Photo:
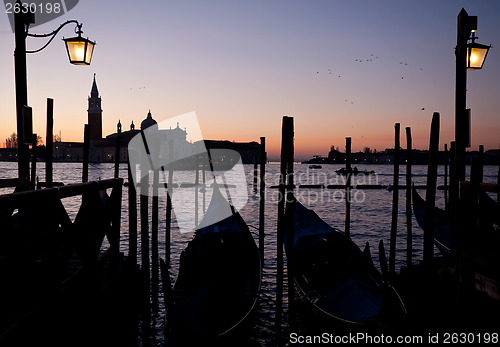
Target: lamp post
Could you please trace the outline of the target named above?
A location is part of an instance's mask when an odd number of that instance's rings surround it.
[[[467,229],[468,221],[464,203],[459,195],[459,185],[461,181],[465,181],[466,165],[466,147],[470,147],[470,110],[466,109],[467,79],[467,69],[475,70],[481,69],[483,65],[490,46],[481,45],[475,42],[476,37],[474,33],[477,29],[477,17],[468,15],[464,8],[459,14],[457,20],[456,72],[455,119],[455,153],[451,153],[453,159],[451,163],[454,169],[450,176],[449,204],[452,217],[452,248],[457,258],[457,276],[460,280],[459,292],[462,296],[468,289],[473,288],[474,278],[470,273],[471,265],[471,260],[463,256],[469,252],[470,240],[467,236]],[[473,42],[468,43],[469,39]]]
[[[29,6],[27,11],[15,11],[14,16],[15,46],[14,56],[15,70],[16,108],[18,143],[18,177],[29,182],[29,163],[28,146],[31,142],[31,134],[24,130],[32,124],[31,117],[31,112],[24,112],[23,109],[28,105],[27,90],[26,54],[39,52],[48,46],[62,28],[68,24],[72,23],[76,24],[76,32],[79,36],[68,39],[64,39],[69,58],[71,63],[77,65],[89,65],[92,57],[93,48],[96,43],[81,37],[82,29],[81,31],[82,24],[75,20],[69,20],[62,24],[55,30],[47,34],[32,34],[28,32],[30,24],[34,23],[34,12]],[[50,37],[49,41],[41,48],[33,51],[26,51],[26,39],[28,36],[33,37]],[[20,9],[24,8],[22,2],[19,0],[15,2],[17,3]]]
[[[456,63],[456,85],[455,108],[455,135],[456,151],[455,155],[456,165],[456,174],[453,191],[457,192],[459,182],[465,180],[465,150],[469,145],[468,141],[469,137],[469,113],[466,107],[466,95],[467,73],[467,69],[474,70],[481,69],[489,49],[492,46],[487,46],[476,43],[475,31],[477,30],[477,16],[469,16],[463,8],[458,15],[457,30]],[[468,40],[473,41],[468,45]]]

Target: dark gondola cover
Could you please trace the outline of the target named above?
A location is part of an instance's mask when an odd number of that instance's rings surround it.
[[[234,212],[228,202],[222,195],[217,187],[215,188],[210,205],[193,239],[181,255],[179,273],[172,291],[172,299],[166,315],[166,340],[180,342],[183,346],[189,341],[213,341],[234,331],[246,320],[254,308],[259,294],[261,281],[261,263],[258,249],[248,227],[238,212]],[[231,208],[230,216],[213,224],[211,222],[222,210]]]
[[[406,309],[396,290],[382,279],[380,272],[376,269],[368,256],[353,242],[341,232],[331,227],[311,210],[296,201],[294,215],[295,277],[295,283],[298,288],[298,294],[308,306],[312,307],[318,317],[329,322],[333,321],[347,328],[366,328],[390,332],[400,331],[404,329],[406,317]],[[291,245],[285,234],[285,247],[286,251]]]
[[[477,230],[473,238],[470,232],[466,237],[471,237],[469,245],[473,250],[475,259],[474,263],[475,273],[475,287],[477,291],[484,293],[496,300],[500,300],[500,257],[498,253],[498,245],[500,241],[500,204],[496,203],[486,192],[481,191],[479,195],[478,220]],[[435,207],[434,230],[434,243],[443,255],[451,260],[453,259],[451,247],[452,243],[451,220],[446,210]],[[416,221],[422,231],[424,227],[425,211],[425,201],[418,193],[414,186],[412,190],[413,209]]]

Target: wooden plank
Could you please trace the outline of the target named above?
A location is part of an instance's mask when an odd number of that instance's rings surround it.
[[[0,179],[0,188],[5,188],[16,187],[20,181],[20,179],[18,178],[7,178],[3,179]]]

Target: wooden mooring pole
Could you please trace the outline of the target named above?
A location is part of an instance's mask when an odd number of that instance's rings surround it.
[[[167,193],[166,216],[165,242],[166,264],[168,268],[170,268],[171,260],[171,227],[172,205],[173,183],[173,171],[171,168],[169,171],[167,187]]]
[[[448,151],[447,144],[444,144],[445,157],[444,162],[444,194],[445,206],[445,210],[449,209],[448,208],[448,167],[449,155]]]
[[[207,192],[206,185],[206,165],[202,164],[202,186],[204,187],[202,190],[202,206],[203,216],[206,212],[206,190]]]
[[[393,186],[392,218],[390,238],[389,261],[389,268],[390,276],[393,277],[396,271],[395,268],[396,248],[397,230],[398,209],[399,201],[399,176],[400,146],[400,123],[395,123],[395,134],[394,157],[394,163]]]
[[[289,246],[287,250],[287,273],[288,305],[288,309],[289,325],[292,330],[295,328],[296,319],[295,298],[294,282],[295,274],[295,261],[294,238],[294,214],[295,208],[294,185],[294,170],[293,166],[294,160],[294,121],[293,117],[289,117],[284,120],[287,129],[286,158],[287,173],[286,206],[286,213],[287,237]]]
[[[147,159],[151,160],[150,154],[144,134],[141,130],[146,151],[146,158],[141,155],[140,172],[140,213],[141,229],[140,233],[141,243],[141,263],[142,287],[143,299],[141,307],[143,337],[146,342],[150,338],[151,324],[151,308],[150,297],[151,293],[150,280],[149,226],[149,167]]]
[[[427,174],[426,197],[424,228],[423,262],[426,269],[430,269],[433,260],[434,248],[434,225],[436,188],[437,180],[437,173],[439,146],[440,116],[438,112],[434,112],[433,115],[431,125],[429,149],[428,170]]]
[[[149,203],[149,173],[147,170],[147,165],[141,165],[140,193],[140,209],[141,231],[141,262],[143,273],[144,271],[145,281],[149,282],[149,215],[148,207]]]
[[[194,197],[195,203],[195,212],[194,216],[195,220],[195,226],[197,227],[199,223],[199,180],[199,174],[200,168],[198,162],[196,166],[195,177]]]
[[[448,198],[448,208],[450,212],[451,220],[451,247],[452,253],[456,258],[458,255],[458,251],[460,242],[457,227],[456,211],[458,207],[458,189],[455,189],[456,175],[456,150],[455,141],[450,142],[450,149],[449,154],[450,160],[449,175]]]
[[[264,265],[264,247],[265,231],[264,229],[265,221],[265,168],[267,160],[266,149],[266,137],[260,137],[260,185],[259,208],[259,250],[261,258],[261,262],[262,268]]]
[[[482,171],[482,166],[481,159],[476,157],[471,159],[471,166],[470,183],[469,187],[465,187],[465,182],[461,183],[459,194],[459,213],[459,230],[461,241],[458,266],[459,292],[458,291],[461,308],[465,315],[470,314],[472,309],[471,298],[473,297],[475,289],[475,275],[477,244],[478,232],[479,206],[478,202],[480,191],[480,186]]]
[[[257,161],[257,158],[258,157],[254,156],[254,160],[253,162],[254,166],[253,173],[253,191],[255,195],[257,192],[258,173]]]
[[[32,158],[31,163],[31,175],[30,188],[31,190],[35,190],[36,186],[36,172],[37,152],[37,134],[33,132],[32,137],[32,149],[31,154]]]
[[[140,207],[141,229],[141,263],[144,276],[144,284],[149,294],[149,282],[150,278],[149,271],[149,215],[148,211],[149,205],[149,174],[150,176],[149,168],[154,168],[148,143],[144,132],[141,128],[141,136],[145,152],[141,157],[140,168]]]
[[[277,219],[277,246],[276,244],[277,253],[276,257],[277,261],[276,286],[276,317],[275,325],[279,336],[281,332],[281,326],[283,303],[283,269],[284,271],[283,247],[285,228],[285,202],[287,198],[287,187],[288,183],[287,176],[289,160],[288,162],[288,149],[290,133],[290,122],[288,116],[283,116],[282,132],[281,155],[280,172],[279,193]],[[293,117],[291,130],[292,134],[292,143],[293,141]]]
[[[483,171],[484,159],[484,145],[479,145],[479,162],[477,165],[476,163],[477,167],[478,173],[477,171],[478,176],[477,179],[479,182],[483,182],[484,170]]]
[[[88,182],[88,175],[89,161],[90,141],[90,137],[91,125],[89,124],[85,124],[84,127],[84,137],[83,158],[83,162],[82,181],[83,183]]]
[[[386,255],[384,244],[382,239],[381,241],[380,239],[378,248],[379,252],[379,261],[383,278],[386,279],[389,277],[389,270]]]
[[[50,188],[53,184],[53,99],[47,98],[47,118],[46,141],[46,147],[45,170],[46,174],[45,175],[46,187]]]
[[[286,152],[285,148],[287,132],[286,131],[284,119],[283,120],[282,128],[281,145],[280,178],[279,185],[278,207],[277,216],[277,242],[276,247],[277,251],[276,258],[277,267],[276,280],[276,312],[275,319],[276,317],[275,325],[279,336],[281,332],[283,285],[283,245],[284,223],[285,192],[286,188]]]
[[[137,199],[136,186],[132,174],[132,170],[136,171],[136,167],[131,168],[129,160],[128,165],[128,199],[129,207],[128,205],[129,221],[128,220],[129,228],[129,262],[134,265],[137,264]]]
[[[122,127],[121,129],[121,124],[119,121],[117,128],[117,135],[115,149],[115,157],[114,174],[114,178],[119,178],[119,173],[120,155],[121,135]]]
[[[406,256],[407,260],[407,269],[411,268],[412,262],[412,194],[411,184],[412,178],[412,141],[411,128],[406,126],[407,149],[406,162],[406,208],[407,244],[407,252]]]
[[[351,160],[351,137],[346,137],[346,174],[345,197],[345,234],[349,239],[350,235],[350,219],[351,197],[351,179],[352,175]]]
[[[152,301],[155,305],[154,308],[157,309],[157,299],[159,280],[159,266],[158,243],[158,229],[159,217],[158,219],[159,211],[159,170],[154,168],[153,173],[152,202],[151,221],[151,266],[152,288],[153,293],[152,297]]]

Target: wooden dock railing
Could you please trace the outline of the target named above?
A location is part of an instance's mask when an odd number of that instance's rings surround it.
[[[25,318],[51,300],[55,300],[70,288],[81,287],[81,279],[85,279],[85,288],[104,267],[117,262],[119,254],[121,207],[123,179],[117,178],[95,182],[90,182],[59,187],[19,192],[0,196],[0,276],[2,284],[0,288],[0,340],[21,325]],[[62,199],[81,196],[81,204],[73,221],[62,203]],[[105,236],[109,244],[104,243]],[[80,284],[74,286],[75,281]]]

